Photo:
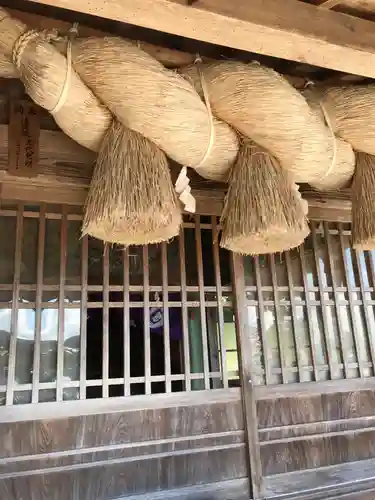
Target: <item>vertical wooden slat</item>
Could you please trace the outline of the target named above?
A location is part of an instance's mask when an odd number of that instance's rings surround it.
[[[56,401],[63,401],[63,389],[64,367],[64,351],[65,329],[65,292],[67,253],[67,229],[68,223],[66,206],[63,206],[62,211],[62,215],[60,231],[60,278],[59,282],[58,325],[57,359],[57,376],[56,397]]]
[[[347,355],[348,351],[348,347],[345,340],[344,333],[344,329],[340,312],[339,299],[339,294],[337,291],[337,286],[335,278],[333,274],[334,267],[333,256],[333,251],[331,243],[331,237],[329,233],[329,229],[328,224],[324,221],[324,231],[327,243],[328,255],[329,269],[332,281],[332,286],[334,294],[335,309],[338,327],[339,329],[339,334],[344,370],[344,378],[348,378],[349,369]]]
[[[88,236],[84,235],[81,240],[81,298],[80,325],[80,399],[86,399],[86,384],[87,344],[87,313],[88,291]]]
[[[40,212],[37,259],[37,276],[36,299],[35,324],[35,334],[34,343],[33,364],[32,389],[32,403],[38,403],[39,388],[40,368],[41,342],[41,330],[42,308],[41,308],[43,288],[43,278],[44,256],[45,241],[46,219],[46,206],[43,202],[40,207]]]
[[[16,350],[17,344],[18,322],[19,298],[20,277],[21,269],[22,250],[23,228],[23,214],[24,206],[21,202],[17,208],[16,233],[15,253],[12,300],[11,327],[11,332],[9,350],[8,373],[7,382],[6,405],[12,405],[14,392],[15,378]]]
[[[129,288],[130,284],[129,282],[130,278],[129,269],[129,249],[125,247],[123,254],[123,284],[124,288],[123,297],[124,301],[123,316],[123,341],[124,363],[124,396],[130,396],[131,392],[130,379],[131,375],[130,368],[130,318],[129,303],[130,297]]]
[[[214,263],[217,300],[219,327],[219,337],[221,356],[221,366],[223,385],[224,389],[228,387],[228,378],[226,356],[226,348],[225,343],[223,302],[221,278],[219,250],[218,244],[218,233],[217,220],[216,216],[212,216],[211,220],[212,232],[212,239]]]
[[[367,251],[367,256],[370,269],[369,270],[369,284],[373,289],[375,292],[375,265],[374,261],[375,251],[371,250],[373,251]],[[375,332],[369,330],[368,334],[371,338],[371,342],[373,342],[373,337],[375,334]],[[373,368],[375,375],[375,364]]]
[[[202,342],[203,358],[204,380],[204,385],[205,389],[210,389],[209,365],[208,352],[207,325],[206,316],[205,295],[204,286],[203,263],[202,248],[201,239],[200,216],[196,214],[195,219],[195,229],[196,249],[197,255],[198,277],[199,291],[200,313],[201,328]]]
[[[338,225],[340,241],[340,244],[343,262],[344,263],[345,275],[347,285],[350,313],[354,342],[355,349],[360,377],[364,377],[364,373],[363,360],[361,356],[360,345],[356,323],[354,310],[353,295],[353,288],[351,284],[345,251],[345,249],[342,224],[340,222]]]
[[[260,451],[258,428],[258,421],[255,395],[253,390],[252,375],[253,370],[252,363],[253,355],[246,306],[243,257],[231,252],[232,275],[235,309],[236,332],[238,349],[238,357],[241,382],[241,390],[243,406],[248,459],[251,487],[250,498],[258,499],[263,496],[263,478]]]
[[[268,348],[266,336],[265,314],[265,310],[263,298],[263,294],[261,286],[261,276],[259,260],[259,256],[257,255],[253,257],[254,261],[255,275],[257,294],[258,298],[259,312],[260,327],[261,327],[260,337],[262,345],[264,365],[265,371],[265,384],[268,385],[272,383],[272,376],[271,369],[268,356]]]
[[[143,285],[144,291],[144,354],[145,384],[145,394],[151,394],[151,358],[150,335],[150,318],[149,295],[149,264],[148,247],[143,245],[143,273],[144,281]]]
[[[287,276],[289,292],[292,314],[293,336],[296,350],[296,355],[298,371],[299,382],[303,382],[303,372],[301,355],[305,349],[303,344],[300,338],[297,325],[297,314],[296,305],[292,272],[292,266],[290,254],[287,250],[284,255],[286,264]]]
[[[299,249],[299,253],[301,268],[305,299],[306,309],[308,324],[308,330],[312,362],[313,366],[314,380],[317,381],[319,380],[319,373],[317,360],[316,347],[316,337],[313,324],[312,313],[312,307],[310,299],[310,293],[308,285],[307,276],[304,248],[302,244]]]
[[[359,275],[361,292],[364,314],[366,326],[366,330],[369,348],[370,348],[370,355],[373,369],[373,373],[375,373],[375,348],[374,337],[371,331],[371,320],[369,314],[369,307],[367,303],[367,299],[365,289],[365,285],[363,277],[363,270],[361,264],[360,254],[359,250],[355,250],[355,257]]]
[[[368,260],[370,267],[370,273],[371,285],[375,292],[375,264],[374,262],[375,252],[373,249],[372,251],[368,251]]]
[[[105,243],[103,258],[103,302],[102,325],[103,333],[102,356],[102,398],[109,398],[109,264],[109,245]]]
[[[280,365],[281,369],[282,383],[288,383],[285,363],[285,355],[287,351],[287,346],[285,346],[281,332],[280,304],[278,292],[277,278],[274,253],[269,255],[270,258],[271,276],[273,292],[275,308],[276,327],[277,337],[279,349]]]
[[[164,360],[165,366],[166,388],[166,392],[168,393],[172,392],[171,379],[171,364],[170,341],[170,332],[168,299],[168,271],[167,250],[167,246],[165,242],[163,242],[161,247],[162,263],[162,277],[163,299],[163,307],[164,329]]]
[[[191,391],[191,379],[190,356],[189,331],[188,330],[188,317],[186,279],[185,255],[184,229],[182,226],[179,239],[179,259],[180,263],[181,285],[182,314],[183,334],[184,373],[185,377],[185,391]]]
[[[319,292],[322,311],[322,317],[323,321],[324,333],[325,342],[327,350],[328,362],[331,380],[333,378],[336,372],[336,368],[334,364],[333,354],[335,351],[335,345],[329,331],[327,314],[325,302],[324,291],[324,287],[318,255],[317,250],[316,235],[316,231],[315,222],[311,221],[311,227],[312,237],[314,257],[318,280],[319,288]]]

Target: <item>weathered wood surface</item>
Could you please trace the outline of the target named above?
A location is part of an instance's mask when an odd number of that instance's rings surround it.
[[[370,22],[314,6],[295,0],[254,0],[250,2],[243,0],[232,3],[222,0],[199,0],[188,6],[185,0],[108,0],[104,3],[99,0],[88,2],[84,0],[36,0],[35,3],[52,6],[88,14],[211,43],[280,58],[314,65],[369,77],[375,77],[375,38],[373,26]]]
[[[8,129],[8,139],[9,143],[8,154],[8,172],[14,175],[26,177],[32,177],[38,174],[39,162],[39,141],[40,123],[39,108],[35,104],[28,100],[12,100],[10,103],[10,117]]]
[[[199,396],[195,405],[178,405],[179,394],[175,396],[176,405],[157,409],[131,410],[123,412],[29,421],[0,423],[0,438],[3,445],[0,452],[0,488],[2,500],[14,500],[19,498],[36,500],[68,498],[74,500],[112,499],[124,495],[152,492],[159,490],[247,477],[242,410],[240,398],[235,401],[229,392],[229,401],[210,404],[204,404]]]
[[[371,459],[345,464],[341,464],[329,467],[324,467],[319,470],[314,469],[310,470],[272,476],[265,478],[267,498],[274,499],[279,498],[283,494],[282,498],[297,500],[333,500],[338,498],[348,500],[373,500],[375,496],[375,460]],[[291,482],[294,486],[294,493],[290,494]]]
[[[142,41],[137,39],[135,41],[143,50],[169,68],[174,68],[194,63],[197,54],[178,50]],[[29,28],[44,29],[50,30],[55,29],[62,33],[67,33],[71,26],[71,22],[51,18],[36,14],[13,9],[7,9],[11,15],[25,23]],[[79,36],[85,37],[88,36],[107,36],[113,34],[101,29],[97,29],[79,24]],[[15,69],[14,76],[18,75]],[[128,39],[128,41],[135,42],[133,40]]]
[[[300,397],[265,399],[258,402],[258,415],[263,473],[269,475],[322,467],[332,465],[366,459],[375,457],[375,392],[371,390]]]
[[[263,497],[263,478],[258,429],[258,419],[256,401],[252,378],[253,368],[252,363],[253,357],[251,336],[249,331],[248,316],[246,312],[245,284],[244,279],[245,274],[243,260],[241,256],[231,253],[232,261],[231,259],[233,282],[233,288],[235,300],[235,314],[237,341],[239,353],[239,367],[242,384],[241,390],[242,396],[244,417],[247,439],[246,438],[249,463],[250,464],[251,490],[252,498],[257,499]]]

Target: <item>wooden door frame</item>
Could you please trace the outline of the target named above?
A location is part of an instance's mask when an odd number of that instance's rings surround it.
[[[249,469],[250,497],[255,500],[262,498],[264,489],[259,439],[256,400],[252,378],[252,349],[247,318],[245,298],[245,278],[243,257],[237,254],[231,253],[232,278],[237,344],[238,360],[241,385],[241,395],[243,407],[247,448],[247,456]]]

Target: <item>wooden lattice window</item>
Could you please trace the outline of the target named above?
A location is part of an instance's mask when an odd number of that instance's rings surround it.
[[[254,383],[267,385],[374,376],[375,356],[375,291],[374,286],[375,252],[358,252],[351,248],[350,224],[311,222],[311,234],[300,249],[278,255],[258,257],[246,257],[244,261],[247,305],[253,349],[253,361]]]
[[[78,209],[54,206],[2,205],[0,216],[0,403],[6,405],[82,399],[222,388],[238,384],[238,369],[232,299],[229,254],[217,245],[217,217],[196,217],[185,220],[182,235],[169,244],[124,249],[117,246],[104,246],[100,241],[80,236],[81,215]]]

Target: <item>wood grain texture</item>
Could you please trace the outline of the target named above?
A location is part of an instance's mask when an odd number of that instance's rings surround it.
[[[135,43],[139,44],[140,48],[169,68],[175,68],[193,63],[196,57],[195,53],[190,53],[146,42],[137,39]],[[67,33],[71,26],[71,23],[36,14],[13,9],[7,9],[11,15],[25,23],[31,29],[38,29],[57,30],[62,33]],[[108,31],[96,29],[79,24],[79,35],[83,37],[93,36],[102,37],[112,35]],[[128,39],[129,42],[133,41]]]
[[[284,473],[298,470],[315,468],[371,458],[375,457],[375,414],[374,410],[375,396],[375,391],[359,391],[352,393],[342,393],[319,395],[301,398],[293,397],[285,399],[263,400],[258,402],[258,415],[260,431],[262,464],[265,475]]]
[[[8,153],[8,172],[11,174],[26,177],[36,177],[39,167],[39,141],[40,125],[39,108],[30,101],[24,100],[12,100],[10,104],[10,119],[8,129],[8,140],[9,144]]]
[[[233,287],[235,299],[235,312],[237,343],[239,350],[238,354],[244,417],[246,428],[247,449],[250,469],[251,485],[251,491],[252,495],[255,499],[263,497],[263,477],[259,441],[257,410],[252,378],[253,368],[252,361],[253,357],[251,340],[250,338],[245,295],[244,268],[243,257],[232,253],[231,258],[233,281]]]
[[[145,493],[155,491],[247,477],[243,423],[241,401],[234,403],[223,402],[124,412],[112,414],[90,415],[67,418],[0,424],[0,438],[2,443],[0,463],[0,491],[5,499],[41,500],[48,499],[110,500],[124,495]]]
[[[200,404],[196,406],[178,406],[170,408],[148,409],[137,411],[125,411],[113,414],[91,415],[60,419],[0,424],[1,443],[5,443],[0,452],[2,457],[7,457],[85,448],[105,446],[110,444],[140,442],[156,439],[177,438],[199,435],[206,433],[212,434],[243,429],[243,425],[241,404],[239,399],[237,403]],[[178,402],[178,395],[174,399]],[[159,421],[159,425],[154,424]]]
[[[320,9],[296,0],[254,0],[250,2],[243,0],[232,3],[225,0],[199,0],[189,7],[184,0],[108,0],[104,2],[97,0],[35,0],[37,4],[47,5],[84,13],[207,42],[270,56],[282,58],[369,77],[375,77],[375,36],[372,24],[367,21],[328,10]]]
[[[117,500],[226,500],[230,499],[243,500],[249,500],[249,487],[247,479],[238,479],[234,480],[222,481],[215,483],[211,483],[199,485],[194,487],[178,488],[170,490],[166,490],[144,495],[133,495]]]
[[[25,500],[60,500],[64,499],[91,500],[110,500],[131,494],[153,492],[158,490],[232,479],[238,475],[243,477],[246,473],[243,467],[244,458],[240,451],[232,451],[225,452],[208,451],[197,456],[193,455],[172,456],[159,459],[148,459],[140,462],[113,464],[109,463],[90,468],[69,468],[60,472],[16,477],[5,479],[6,483],[11,482],[14,493],[13,500],[21,498]]]
[[[289,497],[295,500],[334,500],[343,498],[346,500],[373,500],[374,494],[375,479],[374,474],[375,460],[371,459],[328,467],[323,467],[319,470],[313,469],[291,473],[269,476],[265,478],[266,490],[270,498],[275,499],[284,494],[288,499],[291,491],[291,483],[293,483],[294,489],[294,493]],[[368,490],[372,490],[371,494]]]

